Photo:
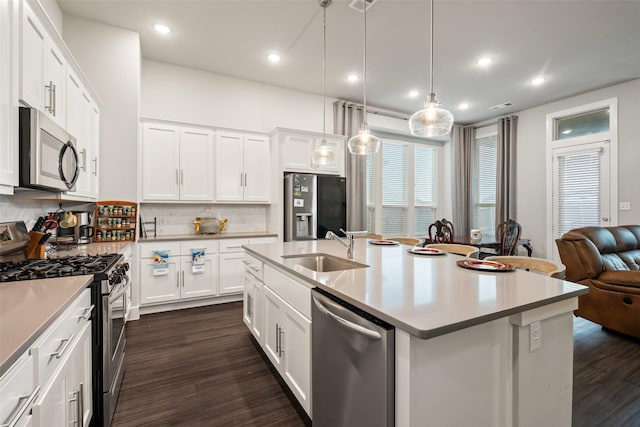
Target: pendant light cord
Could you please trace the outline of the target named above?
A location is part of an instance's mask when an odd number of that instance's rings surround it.
[[[431,0],[430,4],[431,8],[430,19],[430,42],[431,46],[430,53],[430,96],[434,93],[433,89],[434,85],[433,78],[434,74],[433,70],[434,42],[434,4],[434,0]]]
[[[363,1],[364,6],[363,17],[363,123],[366,124],[367,122],[367,111],[366,88],[366,48],[367,18],[367,5],[368,0]]]
[[[326,86],[326,10],[327,6],[323,6],[323,143],[326,139],[326,102],[325,98]]]

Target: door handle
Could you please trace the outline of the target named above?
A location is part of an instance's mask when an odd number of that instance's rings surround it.
[[[331,312],[319,301],[313,296],[313,301],[315,305],[322,313],[336,321],[344,326],[349,329],[373,339],[377,340],[381,339],[381,334],[376,331],[372,330],[356,324],[337,315]]]
[[[79,393],[78,412],[78,425],[79,427],[83,427],[84,425],[84,395],[83,393],[84,389],[84,385],[85,384],[81,383],[79,384],[79,388],[78,395]]]
[[[186,286],[184,284],[184,271],[185,270],[181,271],[181,277],[182,287]]]
[[[94,162],[94,166],[95,166],[93,175],[96,176],[97,176],[98,168],[97,157],[94,157],[93,162]]]
[[[30,395],[24,396],[20,396],[18,399],[18,405],[16,408],[9,416],[6,423],[1,424],[2,427],[15,427],[17,423],[22,416],[36,399],[38,396],[40,390],[40,386],[36,386]],[[21,406],[20,402],[24,402]]]
[[[45,87],[48,91],[49,99],[49,106],[45,105],[45,111],[47,111],[52,114],[53,114],[53,83],[51,80],[48,85],[45,85]]]
[[[179,173],[178,169],[175,170],[176,174],[176,185],[179,185]]]
[[[95,305],[92,305],[86,309],[85,310],[83,314],[79,316],[76,316],[76,318],[80,320],[80,319],[87,320],[89,319],[95,307]]]
[[[602,221],[606,222],[609,221],[609,218],[605,217],[602,217]]]
[[[279,333],[280,337],[279,344],[279,357],[282,357],[282,353],[284,353],[283,346],[283,338],[284,332],[283,328],[280,328]]]
[[[180,272],[176,272],[176,276],[177,286],[179,289],[180,285]]]
[[[56,352],[50,353],[50,358],[54,357],[58,359],[61,358],[64,353],[65,353],[73,339],[75,335],[72,335],[69,339],[64,339],[61,341],[62,345],[61,346]]]
[[[279,329],[280,329],[277,323],[276,324],[276,348],[275,350],[279,357],[280,338]]]
[[[180,184],[183,185],[184,183],[184,174],[183,169],[180,169]]]

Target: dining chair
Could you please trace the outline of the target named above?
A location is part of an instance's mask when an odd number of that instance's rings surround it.
[[[465,256],[469,258],[478,258],[479,248],[474,246],[460,244],[450,243],[435,243],[426,245],[425,247],[439,249],[451,253]]]
[[[391,240],[396,241],[400,243],[408,245],[415,246],[419,245],[422,241],[421,239],[408,237],[389,237],[388,240]]]
[[[453,242],[454,236],[454,231],[453,224],[449,221],[444,218],[436,221],[429,226],[428,230],[428,234],[429,240],[433,243],[449,243]]]
[[[560,279],[564,279],[566,275],[566,268],[564,264],[547,259],[522,256],[491,256],[486,258],[483,260],[495,261],[511,265],[516,268],[523,269],[528,271],[532,270],[546,275],[552,277]]]
[[[516,255],[516,250],[520,236],[521,230],[521,226],[515,221],[509,218],[508,220],[499,225],[496,230],[496,237],[499,244],[497,252],[499,256],[509,256]]]

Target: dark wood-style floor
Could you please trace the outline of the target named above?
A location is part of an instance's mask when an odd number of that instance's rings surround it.
[[[127,349],[126,372],[112,427],[153,426],[306,426],[309,421],[272,372],[272,368],[257,349],[241,319],[241,302],[142,316],[141,320],[127,323]],[[574,390],[573,427],[640,427],[640,341],[608,331],[584,319],[574,318]]]

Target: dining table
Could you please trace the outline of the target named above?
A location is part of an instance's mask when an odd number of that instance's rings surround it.
[[[482,249],[487,249],[491,251],[495,251],[496,256],[499,254],[500,241],[493,235],[485,235],[484,233],[480,239],[474,239],[467,235],[455,235],[453,239],[450,243],[461,244],[479,247],[482,252]],[[527,252],[527,256],[531,258],[533,250],[530,239],[526,238],[519,238],[516,247],[520,246],[524,247]],[[440,243],[438,242],[433,242],[429,237],[425,237],[424,245],[432,243]]]

